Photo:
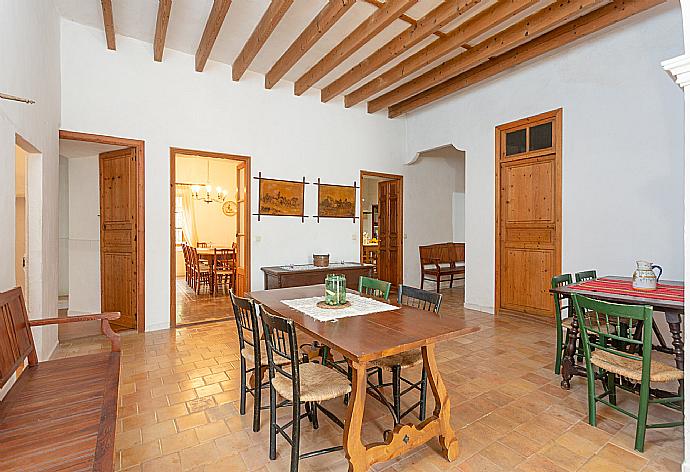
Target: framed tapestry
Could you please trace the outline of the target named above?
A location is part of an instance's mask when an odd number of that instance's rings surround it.
[[[304,191],[306,183],[305,178],[301,181],[292,181],[276,179],[267,179],[262,177],[260,172],[259,176],[254,178],[259,180],[259,200],[257,216],[260,222],[261,216],[287,216],[300,217],[304,222]]]
[[[322,218],[351,218],[355,223],[356,217],[357,187],[356,182],[351,186],[338,185],[334,184],[323,184],[322,184],[319,178],[316,184],[318,187],[318,197],[317,222]]]

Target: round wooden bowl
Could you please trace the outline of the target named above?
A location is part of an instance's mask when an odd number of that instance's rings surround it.
[[[343,309],[351,306],[351,303],[347,300],[345,304],[339,305],[329,305],[324,301],[319,301],[316,306],[319,308],[326,309]]]

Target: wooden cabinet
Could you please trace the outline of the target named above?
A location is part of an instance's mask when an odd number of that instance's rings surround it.
[[[264,273],[264,290],[272,289],[323,284],[327,274],[335,273],[345,275],[347,282],[347,287],[356,291],[358,287],[359,276],[363,276],[372,277],[374,266],[370,264],[364,264],[353,262],[347,262],[345,263],[333,263],[326,267],[317,267],[311,264],[303,265],[293,265],[266,267],[260,268]]]

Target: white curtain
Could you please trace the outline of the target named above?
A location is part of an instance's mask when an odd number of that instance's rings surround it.
[[[197,245],[198,239],[196,224],[194,201],[192,197],[191,187],[187,186],[176,186],[176,195],[182,197],[182,211],[183,217],[182,228],[184,237],[188,244],[194,247]]]

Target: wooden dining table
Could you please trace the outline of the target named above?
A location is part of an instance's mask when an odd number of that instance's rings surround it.
[[[550,293],[557,293],[569,296],[579,294],[595,299],[618,303],[650,306],[656,311],[663,312],[671,334],[671,347],[667,343],[658,327],[654,323],[654,332],[657,342],[652,348],[658,351],[673,355],[677,369],[683,370],[684,364],[684,348],[681,330],[682,316],[684,312],[684,298],[671,297],[659,298],[651,292],[646,291],[622,290],[618,293],[593,289],[591,281],[587,281],[550,289]],[[570,328],[569,341],[563,358],[561,372],[563,378],[561,386],[566,389],[570,389],[570,381],[574,375],[582,375],[584,370],[575,363],[576,343],[579,334],[578,317],[574,316]],[[595,281],[603,281],[622,282],[631,283],[633,278],[627,277],[606,276],[595,279]],[[663,281],[659,283],[669,287],[684,287],[684,281]]]
[[[197,253],[200,259],[203,259],[209,262],[210,266],[212,264],[214,259],[216,250],[228,250],[233,251],[233,249],[229,247],[212,247],[208,248],[196,248]]]
[[[479,327],[471,327],[458,317],[446,314],[437,314],[402,305],[398,309],[365,315],[341,318],[336,321],[319,321],[302,312],[289,307],[280,301],[324,296],[324,284],[312,286],[287,288],[252,292],[248,295],[271,313],[292,320],[300,330],[345,357],[352,366],[352,390],[348,405],[344,427],[343,445],[350,472],[360,472],[368,470],[373,464],[389,460],[407,452],[437,437],[444,457],[453,462],[459,455],[458,440],[451,426],[450,400],[437,366],[434,353],[436,343],[477,331]],[[362,440],[362,430],[367,389],[367,365],[373,360],[414,349],[422,349],[423,366],[427,373],[429,385],[435,400],[434,414],[418,424],[401,424],[385,435],[383,441],[365,445]]]

